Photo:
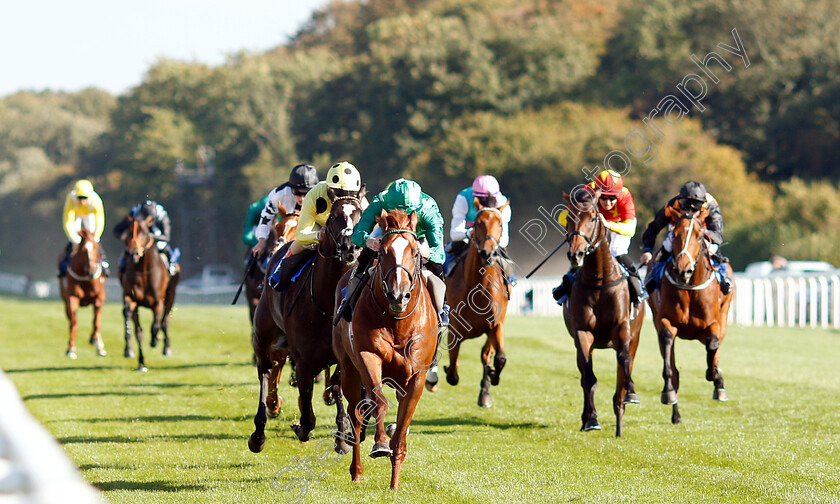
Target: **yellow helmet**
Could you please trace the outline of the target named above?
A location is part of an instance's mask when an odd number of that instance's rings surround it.
[[[348,162],[342,161],[331,166],[326,177],[327,186],[334,189],[341,189],[349,191],[357,191],[361,189],[361,177],[355,166]]]
[[[72,194],[76,197],[80,197],[87,198],[93,195],[95,191],[92,184],[89,180],[83,179],[78,181],[77,181],[72,190]]]

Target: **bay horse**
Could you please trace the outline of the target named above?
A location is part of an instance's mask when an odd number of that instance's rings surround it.
[[[279,204],[276,218],[267,238],[265,251],[255,261],[255,265],[246,272],[245,283],[246,295],[249,305],[249,315],[253,329],[254,312],[261,296],[267,268],[267,259],[282,246],[294,240],[300,215],[299,211],[288,212],[283,206]],[[269,378],[269,388],[267,400],[267,415],[272,418],[278,416],[283,402],[278,393],[278,386],[279,378],[288,356],[287,348],[274,348],[272,352],[272,359],[275,363],[272,367]]]
[[[723,378],[718,367],[720,346],[726,334],[730,304],[734,295],[734,288],[726,295],[722,294],[713,266],[704,231],[704,222],[709,210],[704,209],[698,216],[679,212],[666,206],[666,215],[673,220],[673,255],[668,261],[659,289],[649,299],[658,336],[660,350],[664,363],[663,376],[665,383],[661,397],[661,403],[672,406],[672,424],[681,423],[681,418],[678,407],[679,373],[675,361],[675,337],[700,341],[706,349],[707,357],[706,380],[714,383],[713,400],[728,401]],[[727,263],[730,276],[732,270]]]
[[[616,437],[622,436],[625,403],[639,403],[631,374],[643,319],[643,306],[632,307],[627,278],[610,252],[607,231],[597,208],[600,190],[579,189],[572,198],[565,194],[566,200],[570,203],[566,228],[569,245],[568,257],[573,267],[579,269],[568,300],[563,307],[565,324],[575,343],[584,399],[581,431],[600,430],[594,399],[597,381],[593,369],[592,355],[595,348],[612,348],[616,351],[617,361],[616,391],[613,397],[613,409],[616,416]]]
[[[284,292],[278,292],[271,288],[264,288],[254,315],[254,329],[252,342],[257,361],[258,378],[260,383],[260,395],[258,407],[254,420],[255,430],[248,439],[249,450],[256,453],[261,452],[265,444],[265,427],[267,420],[267,399],[270,388],[270,373],[274,364],[273,355],[281,336],[286,336],[289,354],[296,364],[297,386],[299,393],[300,423],[291,427],[301,442],[308,441],[316,421],[312,405],[314,376],[321,370],[337,363],[332,350],[332,321],[335,300],[334,291],[341,277],[357,259],[359,249],[351,241],[353,229],[361,217],[364,189],[356,196],[338,196],[329,188],[329,196],[333,202],[330,214],[320,233],[320,240],[312,264],[305,267],[296,281],[290,283]],[[330,381],[330,391],[336,402],[340,404],[338,378],[338,369]],[[269,261],[268,269],[272,270],[287,250],[283,247],[276,252]]]
[[[134,331],[138,349],[138,371],[147,372],[142,347],[142,329],[140,325],[138,306],[146,307],[153,311],[150,347],[156,347],[158,343],[158,332],[162,330],[164,335],[163,356],[171,356],[172,352],[168,330],[169,316],[174,303],[176,288],[180,275],[180,266],[174,275],[170,275],[168,265],[161,252],[156,249],[154,236],[149,229],[151,222],[141,219],[129,218],[129,225],[120,238],[130,259],[126,261],[125,270],[119,275],[123,293],[123,312],[125,323],[124,337],[125,341],[124,357],[130,358],[135,356],[130,344],[130,321],[134,322]]]
[[[498,208],[482,206],[476,197],[474,202],[477,212],[466,258],[458,264],[446,279],[448,301],[452,309],[449,330],[449,365],[444,367],[449,385],[457,385],[459,381],[457,365],[461,342],[465,339],[471,339],[486,334],[488,338],[482,348],[481,355],[484,370],[477,404],[482,407],[492,407],[492,398],[489,391],[491,385],[498,385],[501,372],[507,362],[504,347],[504,323],[510,292],[502,268],[497,264],[502,230],[502,212],[509,202]]]
[[[101,252],[92,232],[82,227],[79,233],[81,237],[81,242],[73,246],[73,252],[71,256],[66,275],[59,278],[59,289],[64,303],[69,324],[70,335],[66,356],[72,359],[76,359],[76,352],[77,320],[76,313],[79,307],[93,305],[93,326],[89,344],[95,345],[99,356],[107,356],[101,334],[101,315],[106,296],[105,285],[105,277],[103,269]],[[64,257],[63,253],[60,260]]]
[[[375,458],[390,455],[392,467],[390,488],[396,490],[399,483],[401,467],[406,454],[406,436],[416,407],[424,388],[426,375],[433,362],[437,345],[437,314],[426,286],[426,275],[432,274],[422,268],[420,244],[415,233],[418,220],[416,211],[408,215],[399,209],[386,213],[383,209],[378,221],[383,233],[378,252],[378,263],[366,289],[362,291],[356,305],[351,323],[341,320],[333,332],[333,348],[338,359],[341,375],[341,388],[348,401],[351,433],[345,434],[345,417],[342,409],[337,419],[336,452],[346,453],[348,441],[352,446],[353,458],[349,469],[353,482],[360,482],[363,470],[360,453],[361,442],[364,438],[364,424],[371,416],[376,422],[375,443],[369,456]],[[396,389],[399,404],[395,429],[389,444],[384,423],[388,402],[382,391],[384,383]],[[336,307],[343,296],[341,292],[351,277],[348,271],[336,289]],[[367,398],[362,399],[362,385]]]

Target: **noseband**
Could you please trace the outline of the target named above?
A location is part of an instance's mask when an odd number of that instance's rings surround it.
[[[488,258],[488,259],[498,254],[498,249],[501,247],[499,238],[489,234],[485,235],[481,240],[477,239],[474,234],[470,239],[470,243],[480,251],[487,240],[492,240],[496,246]],[[500,209],[489,207],[483,207],[477,210],[476,219],[483,212],[492,212],[498,215],[501,220],[502,214]]]
[[[400,269],[405,270],[411,280],[409,290],[410,294],[414,292],[418,280],[421,274],[421,259],[419,250],[414,254],[415,264],[415,270],[413,272],[401,264],[397,264],[383,273],[383,249],[378,250],[378,263],[379,277],[382,290],[384,295],[389,292],[386,282],[386,279],[394,272]],[[389,313],[379,305],[379,302],[374,294],[373,298],[383,313],[388,315],[397,320],[402,320],[410,316],[419,304],[416,298],[414,306],[405,316],[397,317]],[[391,234],[410,234],[416,242],[418,238],[415,232],[408,229],[398,229],[400,228],[387,231],[383,233],[382,238]]]
[[[689,244],[693,235],[693,229],[695,224],[702,228],[702,223],[697,218],[692,216],[690,224],[688,228],[687,238],[684,243],[682,250],[671,258],[670,261],[675,268],[678,260],[683,255],[687,255],[690,261],[692,274],[696,268],[696,264],[702,254],[708,251],[703,238],[699,238],[700,242],[700,251],[697,257],[692,256],[688,249]],[[666,278],[671,284],[682,290],[701,290],[710,285],[714,278],[714,273],[712,269],[707,267],[710,273],[709,278],[700,284],[694,285],[686,285],[675,280],[669,270],[666,270]]]
[[[587,242],[587,246],[584,251],[584,255],[588,256],[600,246],[608,233],[604,233],[598,241],[593,244],[593,242],[599,233],[601,227],[600,218],[596,215],[595,219],[596,225],[591,236],[587,236],[576,230],[568,234],[567,237],[570,241],[572,237],[577,235],[582,237]]]

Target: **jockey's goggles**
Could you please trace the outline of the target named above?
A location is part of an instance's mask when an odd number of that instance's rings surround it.
[[[601,195],[599,198],[599,200],[606,201],[615,201],[617,200],[617,196],[613,195]]]
[[[696,212],[701,210],[704,202],[700,201],[687,199],[680,199],[680,207],[685,210]]]

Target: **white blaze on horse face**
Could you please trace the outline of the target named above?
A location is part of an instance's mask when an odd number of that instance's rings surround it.
[[[353,222],[353,214],[355,210],[355,206],[349,203],[344,203],[342,206],[342,211],[346,218],[346,227],[340,232],[344,236],[352,236],[354,223]]]
[[[392,242],[391,247],[395,254],[397,266],[402,266],[402,262],[406,249],[410,242],[405,238],[401,236],[397,236]],[[401,283],[402,279],[401,278],[403,274],[403,268],[397,267],[396,272],[397,286]]]
[[[86,241],[85,247],[88,252],[92,254],[94,250],[94,244],[92,241],[88,241],[87,243]]]

